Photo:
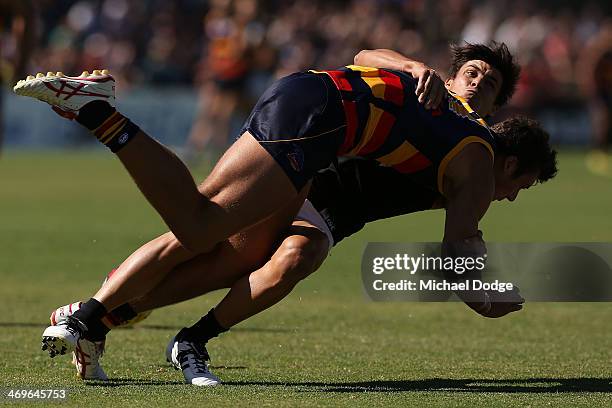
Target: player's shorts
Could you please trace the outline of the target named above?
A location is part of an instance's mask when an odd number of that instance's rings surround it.
[[[334,245],[334,239],[331,231],[328,225],[322,217],[320,213],[317,211],[309,200],[305,200],[303,204],[295,218],[295,220],[300,221],[305,221],[309,223],[320,231],[324,233],[328,240],[328,253]]]
[[[248,131],[261,144],[283,169],[297,190],[301,190],[317,171],[328,167],[334,160],[345,135],[346,120],[339,93],[331,79],[325,75],[310,73],[295,73],[283,78],[276,82],[264,92],[246,121],[241,132]]]

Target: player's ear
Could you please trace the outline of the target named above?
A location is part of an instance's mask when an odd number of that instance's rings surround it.
[[[453,78],[449,78],[445,81],[445,85],[448,90],[450,90],[453,83]]]
[[[505,157],[504,164],[504,171],[505,175],[510,176],[514,176],[518,168],[518,160],[517,156],[512,155]]]

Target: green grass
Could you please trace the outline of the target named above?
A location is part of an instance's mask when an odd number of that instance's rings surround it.
[[[439,241],[444,218],[440,211],[375,223],[335,248],[322,269],[301,284],[282,304],[244,323],[209,344],[214,368],[227,385],[214,389],[200,389],[182,384],[182,375],[167,366],[162,355],[167,341],[181,327],[191,323],[218,301],[223,293],[215,293],[156,312],[139,327],[131,330],[117,330],[110,335],[103,364],[113,381],[107,386],[79,383],[67,358],[50,359],[40,349],[40,336],[52,308],[91,295],[108,271],[138,246],[164,230],[164,226],[111,155],[100,153],[24,153],[8,151],[0,161],[0,296],[2,308],[0,320],[0,387],[69,387],[70,399],[64,406],[167,406],[180,404],[205,406],[468,406],[612,406],[612,304],[526,304],[524,311],[500,320],[480,319],[461,304],[371,303],[363,295],[359,265],[361,252],[367,241]],[[486,239],[493,241],[612,241],[612,191],[609,180],[588,174],[581,153],[565,152],[561,157],[559,179],[523,193],[513,205],[494,204],[483,225]]]

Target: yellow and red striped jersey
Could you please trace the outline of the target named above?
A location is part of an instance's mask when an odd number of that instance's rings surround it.
[[[436,110],[427,110],[418,101],[415,91],[417,81],[409,74],[397,71],[351,65],[335,70],[310,72],[329,75],[340,93],[347,123],[345,136],[338,152],[338,156],[357,156],[373,159],[402,173],[414,175],[414,179],[431,188],[442,192],[442,180],[447,163],[469,143],[481,143],[494,155],[494,138],[486,124],[461,97],[449,94],[446,103]]]

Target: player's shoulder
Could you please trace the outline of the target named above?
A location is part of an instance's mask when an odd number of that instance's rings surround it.
[[[494,157],[489,147],[482,143],[468,143],[461,151],[456,154],[448,164],[445,172],[445,176],[451,182],[456,185],[475,182],[480,182],[487,183],[494,178]]]

